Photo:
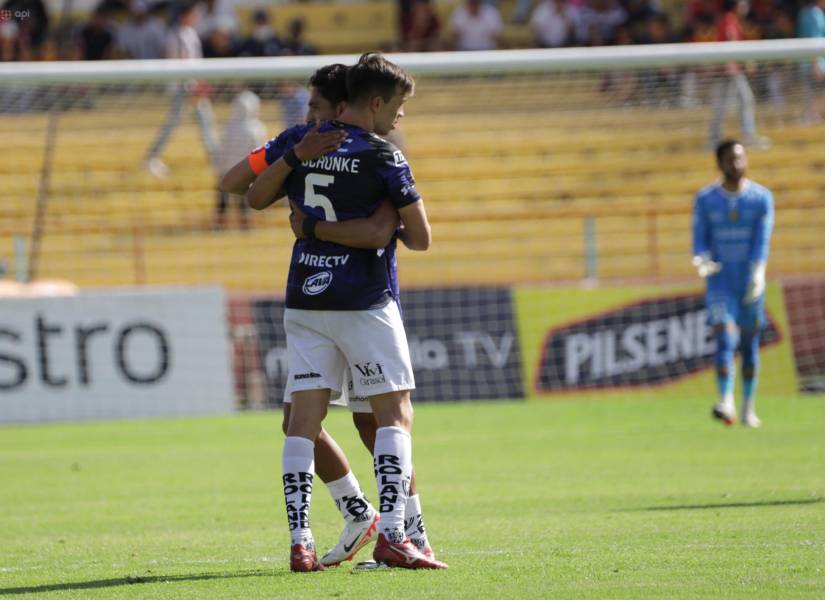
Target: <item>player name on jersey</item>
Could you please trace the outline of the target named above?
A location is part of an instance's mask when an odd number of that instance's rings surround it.
[[[302,166],[308,168],[326,171],[343,172],[358,174],[360,166],[360,159],[356,158],[340,156],[330,156],[329,155],[313,160],[302,161]]]

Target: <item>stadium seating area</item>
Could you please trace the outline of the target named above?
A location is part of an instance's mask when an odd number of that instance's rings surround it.
[[[434,247],[427,253],[401,252],[401,272],[404,285],[490,284],[581,280],[595,275],[601,279],[671,279],[689,276],[689,215],[694,192],[715,177],[713,158],[705,146],[707,108],[607,108],[593,81],[515,78],[493,98],[479,79],[423,80],[402,127],[409,158],[434,225]],[[139,169],[143,155],[163,115],[163,96],[141,99],[141,107],[118,104],[107,109],[103,98],[93,111],[72,111],[59,117],[39,270],[40,276],[65,278],[84,286],[218,282],[235,289],[277,289],[283,284],[291,238],[283,207],[253,214],[253,228],[213,230],[215,176],[208,166],[195,125],[188,123],[177,131],[163,158],[173,170],[168,180],[158,181]],[[759,114],[763,132],[773,140],[772,148],[750,152],[752,176],[774,189],[777,200],[777,226],[771,270],[773,275],[825,272],[825,256],[809,251],[818,246],[825,222],[825,126],[801,126],[793,109],[764,109]],[[12,236],[30,236],[39,187],[48,115],[0,115],[0,178],[0,258],[12,256]],[[262,119],[275,130],[279,121],[277,102],[268,102]],[[218,105],[218,118],[225,118],[228,106]]]

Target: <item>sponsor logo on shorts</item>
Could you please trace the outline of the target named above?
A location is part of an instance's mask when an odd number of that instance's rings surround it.
[[[373,385],[385,383],[386,379],[383,373],[380,363],[364,362],[366,363],[355,363],[355,366],[362,376],[359,380],[359,383],[363,386]]]
[[[313,296],[321,293],[327,289],[331,283],[333,276],[328,270],[308,277],[305,281],[302,288],[304,294]]]
[[[312,372],[308,373],[296,374],[294,376],[294,380],[299,380],[316,378],[320,378],[322,376],[318,373]]]

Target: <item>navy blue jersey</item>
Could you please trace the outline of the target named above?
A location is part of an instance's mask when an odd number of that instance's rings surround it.
[[[752,181],[747,181],[742,191],[737,193],[728,192],[718,183],[706,187],[697,194],[693,214],[693,256],[708,252],[713,260],[722,264],[721,272],[707,278],[708,290],[726,290],[740,295],[744,293],[749,281],[753,263],[767,261],[771,234],[774,220],[774,207],[772,194],[768,189]]]
[[[323,123],[319,132],[342,129],[349,135],[338,150],[316,160],[305,161],[290,174],[285,185],[288,197],[306,214],[321,220],[340,221],[371,216],[382,201],[388,200],[398,209],[420,200],[411,171],[402,153],[391,143],[358,127],[333,121]],[[355,249],[322,240],[295,240],[287,285],[286,306],[290,308],[317,310],[366,310],[383,306],[398,294],[394,239],[386,249],[376,250]],[[281,133],[262,148],[267,164],[271,164],[302,139],[313,125],[299,125]]]

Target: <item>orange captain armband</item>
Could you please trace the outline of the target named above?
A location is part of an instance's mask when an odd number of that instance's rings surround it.
[[[255,175],[259,175],[261,173],[269,166],[266,160],[266,146],[261,146],[248,154],[247,159],[250,166]]]

